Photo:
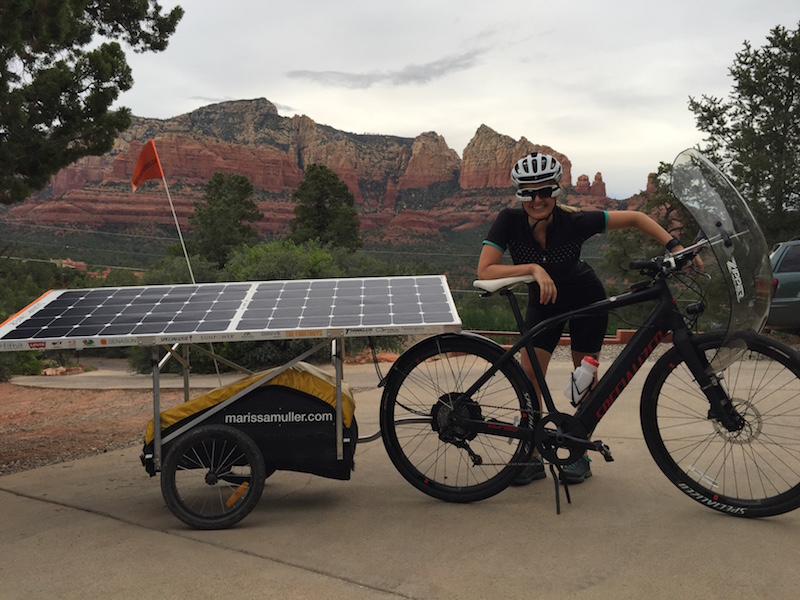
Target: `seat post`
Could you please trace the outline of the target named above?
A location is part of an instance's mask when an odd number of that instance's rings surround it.
[[[516,297],[510,289],[505,289],[500,292],[501,295],[506,296],[510,305],[513,314],[517,323],[518,331],[523,334],[525,326],[525,321],[523,317]]]

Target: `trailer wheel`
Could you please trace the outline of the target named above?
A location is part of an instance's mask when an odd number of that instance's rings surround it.
[[[230,527],[246,516],[257,504],[262,494],[267,473],[262,455],[254,441],[241,431],[225,425],[204,425],[197,427],[182,435],[173,442],[164,460],[161,479],[162,494],[169,509],[178,519],[197,529],[221,529]]]

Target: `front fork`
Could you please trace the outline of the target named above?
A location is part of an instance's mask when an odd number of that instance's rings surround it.
[[[694,345],[687,329],[680,328],[673,332],[673,343],[680,353],[698,385],[710,403],[708,418],[717,421],[730,432],[740,431],[745,424],[745,420],[736,410],[731,399],[728,395],[721,382],[722,378],[720,374],[714,372],[703,351]]]

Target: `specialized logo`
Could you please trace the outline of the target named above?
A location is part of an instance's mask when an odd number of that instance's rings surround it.
[[[743,507],[736,507],[705,496],[688,486],[687,484],[681,482],[676,484],[680,490],[687,494],[688,496],[710,508],[724,512],[737,515],[746,515],[747,509]]]
[[[745,290],[741,275],[735,257],[731,257],[726,263],[727,268],[731,277],[736,297],[737,303],[741,302],[745,295]]]
[[[291,411],[286,413],[255,413],[233,414],[226,414],[224,420],[225,424],[265,424],[276,423],[280,424],[287,423],[303,423],[334,422],[334,413],[298,413]]]
[[[606,399],[596,413],[597,418],[601,419],[616,400],[656,347],[664,337],[664,333],[659,330],[627,371],[625,375],[614,388],[611,393]]]

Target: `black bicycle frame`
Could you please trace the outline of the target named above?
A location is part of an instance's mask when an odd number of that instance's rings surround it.
[[[573,416],[580,421],[586,431],[590,435],[657,346],[672,331],[673,341],[689,369],[708,398],[711,409],[725,427],[732,431],[740,427],[735,414],[723,408],[730,406],[730,401],[715,377],[709,373],[709,364],[704,355],[693,346],[691,334],[664,279],[658,278],[644,287],[640,284],[630,292],[595,302],[585,307],[544,320],[522,334],[519,340],[467,390],[456,401],[468,400],[499,370],[500,366],[523,348],[527,350],[547,410],[552,414],[558,413],[541,369],[535,357],[532,341],[538,334],[552,326],[569,320],[656,300],[656,305],[620,354],[584,400]],[[533,441],[533,428],[466,418],[452,411],[450,417],[456,425],[475,432]],[[513,294],[507,291],[518,321],[522,317]]]

